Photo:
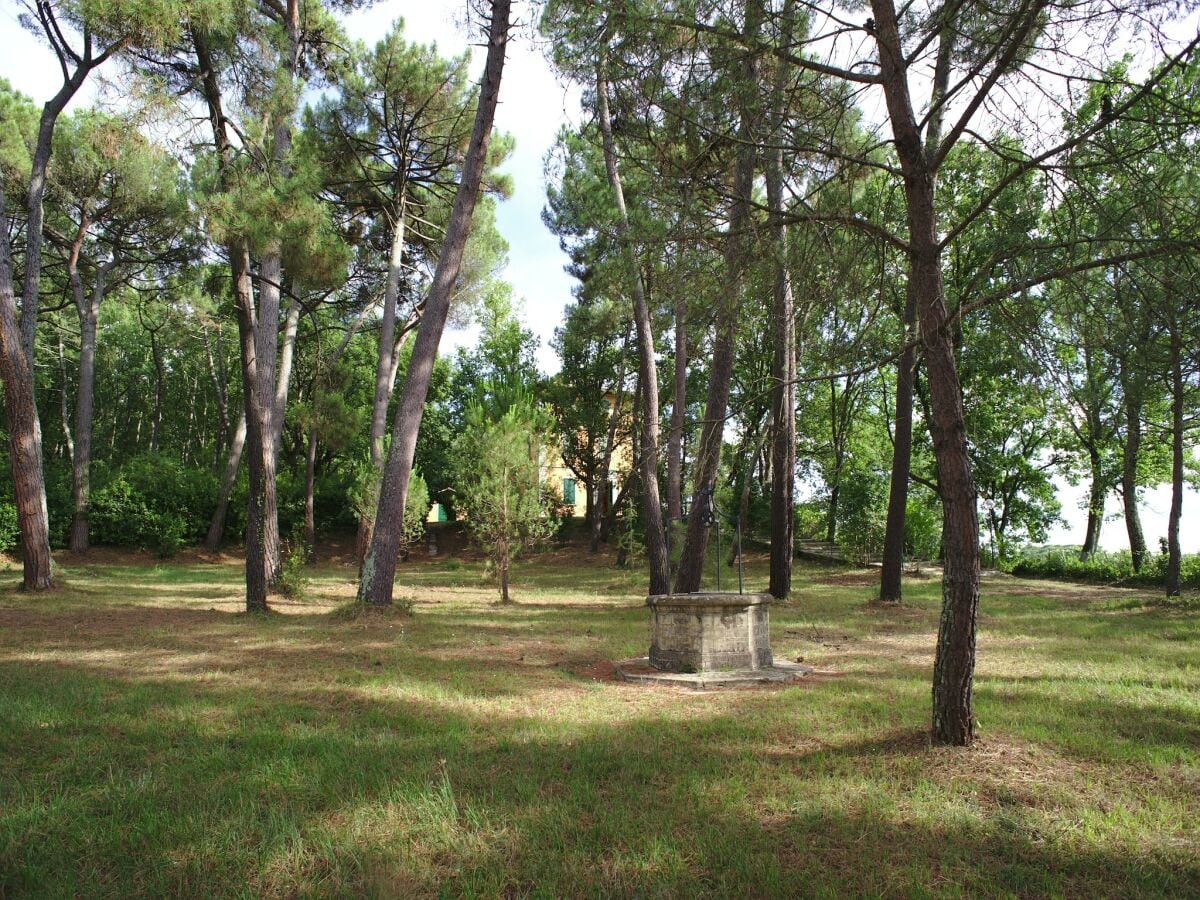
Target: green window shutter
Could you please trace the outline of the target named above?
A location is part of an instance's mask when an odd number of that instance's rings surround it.
[[[436,520],[439,522],[447,522],[447,514],[444,505],[439,502],[436,504],[437,508],[437,513]]]
[[[562,494],[564,503],[573,505],[576,501],[576,486],[575,479],[571,478],[563,478],[562,483]]]

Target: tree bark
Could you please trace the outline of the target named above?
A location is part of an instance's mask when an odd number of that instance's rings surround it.
[[[787,227],[782,220],[783,206],[783,153],[781,143],[788,67],[779,61],[773,93],[773,124],[776,147],[768,152],[765,171],[768,206],[771,217],[771,238],[774,271],[773,276],[772,334],[773,341],[771,415],[771,526],[769,592],[775,599],[786,600],[790,594],[794,538],[794,500],[796,432],[795,415],[796,348],[794,307],[787,261]],[[786,0],[781,40],[786,46],[792,39],[793,1]]]
[[[617,228],[631,289],[639,358],[639,383],[641,387],[641,429],[640,456],[646,553],[649,570],[649,595],[665,594],[670,590],[669,565],[658,480],[659,430],[659,401],[653,330],[641,272],[629,232],[629,219],[618,166],[609,108],[606,47],[601,47],[597,68],[596,107],[602,138],[607,178],[618,213]]]
[[[210,377],[212,381],[218,409],[217,431],[214,439],[212,465],[215,470],[219,463],[228,434],[229,419],[227,386],[225,380],[223,361],[223,349],[219,341],[220,333],[218,328],[218,347],[217,352],[222,364],[219,369],[213,353],[207,327],[202,327]]]
[[[81,339],[78,384],[75,415],[75,438],[72,465],[72,484],[73,516],[69,538],[69,549],[75,553],[88,551],[90,541],[89,527],[91,450],[94,422],[95,360],[97,341],[98,316],[106,287],[107,274],[115,261],[98,266],[90,299],[86,298],[77,267],[77,253],[73,253],[68,265],[79,322]]]
[[[510,0],[493,0],[486,60],[477,110],[461,179],[406,376],[404,390],[394,418],[393,437],[384,470],[372,539],[364,564],[358,592],[358,600],[374,604],[391,603],[397,559],[403,538],[403,516],[419,427],[437,353],[470,230],[473,211],[478,197],[499,93],[510,22]]]
[[[72,429],[70,422],[68,392],[68,378],[65,357],[65,350],[61,330],[57,337],[57,343],[59,370],[61,384],[60,391],[60,420],[64,435],[65,450],[67,458],[74,459],[75,448]]]
[[[668,439],[666,476],[667,482],[667,507],[669,520],[678,520],[682,515],[683,455],[683,435],[687,402],[687,375],[688,353],[687,326],[687,300],[681,290],[676,297],[674,308],[674,372],[672,409]]]
[[[903,338],[905,345],[897,366],[893,437],[893,454],[880,583],[880,601],[899,603],[902,599],[902,571],[905,521],[912,447],[913,379],[916,360],[916,347],[912,340],[916,317],[915,283],[910,280],[906,292],[906,303],[903,319]]]
[[[26,196],[27,224],[23,295],[20,316],[20,328],[23,351],[27,358],[29,370],[33,372],[38,314],[44,219],[44,198],[47,173],[53,149],[53,135],[57,119],[93,69],[103,64],[123,43],[110,46],[97,55],[93,51],[93,38],[85,29],[83,53],[72,60],[77,68],[72,72],[63,71],[63,83],[54,96],[44,104],[31,161],[31,172]]]
[[[246,612],[266,612],[268,593],[273,574],[267,553],[268,521],[275,515],[273,490],[268,496],[267,482],[274,477],[274,458],[271,449],[272,392],[268,381],[261,376],[261,370],[267,367],[268,361],[260,357],[261,344],[271,343],[270,351],[273,358],[273,340],[264,337],[263,332],[269,330],[258,317],[251,280],[249,250],[244,240],[229,247],[238,316],[246,428],[245,444],[247,448],[248,492],[245,546],[246,564]],[[266,313],[265,303],[261,308]]]
[[[697,499],[715,490],[732,376],[736,335],[747,252],[746,230],[750,224],[750,207],[756,159],[755,130],[749,102],[742,100],[736,141],[738,149],[733,180],[733,195],[724,255],[725,283],[717,307],[709,386],[699,445],[695,454],[692,496]],[[676,592],[689,593],[699,590],[708,540],[707,503],[692,502],[674,588]],[[762,13],[762,0],[745,0],[744,41],[751,45],[757,42]],[[743,91],[758,83],[758,63],[755,54],[746,54],[742,75]]]
[[[911,279],[906,287],[906,301],[903,316],[902,354],[898,361],[893,433],[894,440],[880,584],[880,601],[899,603],[902,599],[902,573],[906,511],[911,467],[913,399],[913,389],[916,360],[916,347],[913,341],[917,312],[914,285]],[[948,89],[954,43],[957,32],[952,21],[942,20],[940,24],[939,44],[930,99],[931,110],[925,138],[925,159],[931,163],[939,149],[946,107],[944,101]],[[949,4],[942,8],[947,12],[953,8]]]
[[[625,376],[623,363],[617,379],[616,391],[608,422],[605,447],[593,488],[589,492],[587,500],[589,508],[589,522],[591,530],[590,552],[594,553],[598,551],[603,538],[603,524],[607,514],[609,503],[609,481],[612,457],[614,452],[623,399]]]
[[[228,458],[218,497],[218,503],[211,519],[205,542],[206,549],[215,552],[221,548],[228,508],[235,485],[246,439],[247,422],[244,410],[239,418],[230,443]]]
[[[306,452],[305,487],[304,533],[308,561],[315,561],[316,557],[315,522],[315,472],[318,442],[317,428],[313,423],[307,431]]]
[[[396,317],[405,237],[405,195],[402,187],[393,230],[388,272],[385,287],[369,438],[370,461],[378,477],[384,466],[384,442],[388,408],[393,391],[396,358],[399,354],[394,350]],[[356,554],[361,567],[371,542],[374,519],[367,514],[360,518],[356,543]]]
[[[1094,447],[1089,449],[1089,456],[1091,475],[1091,482],[1089,490],[1088,515],[1085,539],[1080,552],[1080,561],[1085,562],[1097,552],[1103,520],[1106,493],[1106,486],[1099,452]]]
[[[9,435],[11,466],[23,561],[23,587],[27,590],[42,590],[52,587],[53,567],[49,542],[48,519],[42,456],[42,437],[34,395],[32,370],[17,320],[12,275],[8,219],[4,207],[4,183],[0,173],[0,368]]]
[[[935,174],[923,147],[909,92],[893,0],[872,0],[879,52],[881,80],[904,181],[909,238],[910,275],[916,294],[919,327],[925,356],[932,409],[930,428],[943,503],[943,534],[945,553],[941,612],[932,690],[932,732],[936,744],[969,745],[974,738],[973,684],[980,570],[976,492],[967,448],[961,391],[945,302],[935,204]]]
[[[1142,439],[1141,418],[1141,400],[1138,391],[1127,389],[1124,400],[1126,425],[1122,473],[1122,490],[1123,510],[1130,547],[1133,572],[1139,572],[1147,554],[1147,548],[1139,513],[1137,492],[1138,486],[1137,469]]]
[[[162,407],[165,377],[161,349],[158,342],[157,335],[158,329],[150,329],[150,336],[152,363],[155,371],[155,384],[154,401],[151,420],[151,432],[149,450],[153,454],[158,451],[162,414]]]
[[[1184,381],[1181,357],[1180,336],[1172,333],[1171,355],[1172,359],[1171,384],[1172,412],[1172,491],[1168,522],[1168,562],[1165,581],[1166,596],[1178,596],[1181,591],[1181,571],[1182,555],[1179,531],[1182,514],[1185,457],[1184,450]]]

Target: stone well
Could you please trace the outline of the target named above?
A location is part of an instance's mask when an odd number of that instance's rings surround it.
[[[703,592],[687,594],[650,595],[647,602],[651,610],[651,644],[648,663],[657,671],[675,673],[699,673],[738,670],[772,669],[773,660],[769,642],[769,594],[750,594]]]

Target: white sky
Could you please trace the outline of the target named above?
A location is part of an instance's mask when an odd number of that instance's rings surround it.
[[[497,127],[516,136],[516,148],[505,168],[514,181],[513,198],[498,205],[497,226],[510,244],[509,265],[504,275],[524,302],[523,319],[540,339],[539,362],[545,372],[557,371],[558,362],[548,343],[571,296],[572,280],[562,268],[569,261],[539,217],[546,198],[542,162],[561,124],[579,117],[579,91],[559,84],[538,44],[529,2],[514,3],[514,15],[519,24],[510,41],[496,121]],[[479,41],[478,33],[467,33],[461,25],[467,10],[466,0],[429,0],[416,4],[384,1],[350,16],[345,24],[351,36],[371,43],[384,35],[396,17],[404,17],[407,39],[424,43],[436,42],[447,55],[458,53],[468,40]],[[62,83],[53,53],[17,25],[18,6],[11,0],[0,0],[0,75],[42,104]],[[1084,489],[1058,481],[1065,525],[1053,529],[1051,543],[1082,543],[1087,520],[1079,508]],[[1165,535],[1170,493],[1168,485],[1146,493],[1143,506],[1143,523],[1150,548],[1157,550],[1158,540]],[[1181,538],[1186,552],[1200,552],[1200,492],[1187,492]],[[1118,516],[1104,525],[1101,543],[1106,550],[1127,547],[1123,521]],[[444,350],[473,343],[475,336],[471,330],[447,332]],[[73,106],[87,105],[97,98],[94,82],[80,91]],[[472,77],[476,77],[482,66],[482,50],[475,48]],[[1110,496],[1107,511],[1115,515],[1120,503]]]

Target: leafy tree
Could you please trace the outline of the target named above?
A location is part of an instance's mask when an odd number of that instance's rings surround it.
[[[541,479],[542,461],[552,444],[553,418],[527,395],[516,399],[496,418],[484,403],[474,402],[467,408],[465,429],[457,445],[458,468],[456,478],[457,504],[464,512],[469,530],[476,541],[488,554],[498,582],[502,604],[511,602],[509,587],[511,563],[521,551],[551,537],[558,525],[550,513],[549,499]]]

